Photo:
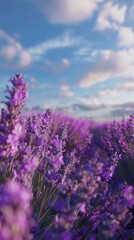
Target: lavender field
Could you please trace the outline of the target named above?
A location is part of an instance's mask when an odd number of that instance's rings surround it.
[[[49,110],[39,113],[30,113],[22,114],[23,109],[27,95],[27,84],[18,73],[10,81],[12,86],[6,88],[6,93],[5,108],[1,110],[0,121],[0,224],[0,240],[99,240],[130,240],[134,239],[134,114],[127,118],[123,118],[122,121],[116,121],[100,124],[86,120],[76,119],[59,114],[54,113]]]

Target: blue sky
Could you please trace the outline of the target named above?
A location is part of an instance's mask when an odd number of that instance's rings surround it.
[[[113,1],[99,0],[8,0],[0,2],[0,100],[3,100],[3,92],[8,81],[17,72],[22,74],[28,83],[29,89],[29,96],[26,107],[41,110],[49,108],[79,117],[87,117],[92,118],[98,121],[109,120],[115,118],[123,113],[127,114],[133,110],[134,102],[134,6],[133,1],[117,0]]]

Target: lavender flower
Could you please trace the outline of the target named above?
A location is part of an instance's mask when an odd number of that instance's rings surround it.
[[[0,214],[1,212],[0,219],[0,239],[3,240],[28,240],[32,239],[32,235],[30,232],[31,228],[35,225],[33,218],[32,220],[32,213],[30,205],[30,197],[29,192],[22,187],[19,183],[13,181],[9,181],[3,186],[1,186],[0,191]]]
[[[4,102],[7,106],[7,110],[2,113],[1,119],[1,123],[2,127],[0,133],[0,156],[8,158],[9,156],[13,156],[13,154],[17,151],[18,141],[19,138],[21,134],[21,130],[22,128],[19,119],[22,107],[24,106],[24,101],[27,96],[27,86],[20,75],[16,74],[14,78],[10,80],[14,88],[10,89],[7,85],[7,87],[6,91],[9,95],[5,97],[9,100],[5,102]]]
[[[27,86],[20,75],[18,73],[11,81],[13,88],[7,87],[6,91],[8,94],[6,103],[7,109],[2,109],[0,117],[0,172],[1,176],[0,183],[0,239],[5,240],[52,239],[59,240],[79,240],[83,239],[94,240],[101,239],[112,240],[129,238],[134,234],[132,229],[133,223],[134,197],[134,179],[133,175],[134,171],[133,165],[134,149],[134,115],[131,115],[127,121],[124,117],[121,122],[114,121],[105,125],[99,125],[95,123],[80,119],[74,119],[70,117],[59,114],[55,114],[48,110],[44,113],[29,113],[25,115],[21,115],[21,111],[27,94]],[[34,216],[35,224],[32,216]],[[33,214],[31,210],[32,205]]]

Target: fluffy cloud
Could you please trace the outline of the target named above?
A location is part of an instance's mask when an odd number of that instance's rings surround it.
[[[111,107],[110,105],[104,104],[86,104],[76,103],[78,104],[74,104],[73,107],[74,110],[79,111],[79,110],[82,111],[86,112],[99,110],[102,109],[107,109]]]
[[[127,78],[123,81],[121,82],[123,83],[120,83],[113,87],[110,91],[112,90],[113,91],[117,91],[118,93],[125,92],[134,93],[134,78],[129,78],[131,79]]]
[[[0,51],[0,57],[1,55],[4,59],[8,60],[12,60],[15,57],[20,54],[23,49],[22,45],[18,42],[12,37],[7,34],[6,32],[1,29],[0,30],[0,37],[3,41],[4,39],[5,44],[2,44]]]
[[[32,56],[33,59],[40,59],[40,57],[48,51],[53,49],[57,49],[71,47],[78,46],[83,43],[84,45],[84,39],[81,37],[77,37],[71,32],[73,31],[65,31],[63,34],[53,39],[50,39],[44,42],[42,42],[28,49],[28,51]]]
[[[71,91],[70,90],[70,86],[66,84],[61,84],[60,87],[60,92],[59,96],[66,98],[69,98],[74,97],[74,93]]]
[[[11,60],[17,55],[17,51],[15,47],[16,46],[9,45],[7,46],[5,46],[1,48],[0,54],[3,58],[7,60]]]
[[[81,48],[73,53],[75,54],[73,55],[81,57],[82,56],[89,55],[89,53],[91,50],[92,49],[87,47],[83,47]]]
[[[65,84],[61,84],[60,86],[60,90],[64,92],[68,91],[70,89],[69,85]]]
[[[115,52],[110,50],[100,51],[100,53],[99,57],[96,62],[90,69],[88,73],[79,81],[79,86],[83,88],[89,87],[99,82],[105,81],[105,80],[126,75],[126,76],[130,76],[134,75],[134,49],[130,49],[128,50],[124,50]]]
[[[91,17],[94,12],[98,7],[98,4],[104,0],[101,0],[57,0],[32,0],[35,2],[40,5],[41,9],[47,18],[51,23],[58,24],[56,23],[66,24],[77,23],[85,20]]]
[[[115,6],[112,2],[108,2],[104,4],[102,10],[100,12],[96,22],[96,26],[95,29],[101,31],[105,30],[106,29],[118,29],[118,25],[123,23],[124,22],[126,13],[127,7],[126,5],[120,7],[118,4],[115,4]]]
[[[92,104],[77,103],[70,106],[73,110],[77,112],[77,111],[81,110],[79,111],[87,112],[92,111],[97,112],[97,110],[101,110],[101,109],[113,112],[116,113],[113,111],[118,111],[123,114],[124,108],[127,110],[131,111],[132,114],[132,108],[134,107],[134,103],[132,102],[126,102],[128,103],[120,104],[108,104],[104,103],[96,104],[90,103]]]
[[[15,39],[7,34],[6,32],[1,29],[0,30],[0,38],[5,40],[6,41],[11,45],[15,45],[16,43]]]
[[[32,58],[30,54],[26,51],[20,43],[15,40],[16,39],[10,36],[5,32],[2,30],[0,30],[0,37],[3,41],[4,39],[4,44],[2,44],[0,51],[0,57],[4,59],[5,60],[12,61],[15,57],[15,59],[19,59],[18,61],[16,60],[15,62],[15,66],[18,67],[23,68],[29,66],[32,62]]]
[[[120,88],[126,91],[128,91],[132,92],[130,91],[134,92],[134,80],[133,82],[129,83],[131,82],[127,82],[120,86]]]
[[[29,66],[32,62],[32,60],[31,56],[28,52],[24,51],[23,50],[20,54],[20,60],[18,64],[20,67],[25,67]]]
[[[87,111],[89,110],[93,110],[93,111],[104,107],[105,104],[104,103],[100,103],[99,98],[95,96],[93,97],[77,97],[77,104],[74,105],[75,108],[78,108],[82,110],[82,109]]]
[[[93,111],[102,109],[101,110],[101,111],[105,109],[110,110],[111,108],[116,109],[118,109],[123,112],[124,111],[122,111],[124,107],[131,110],[132,107],[134,107],[134,101],[133,97],[134,91],[134,78],[127,79],[126,77],[126,79],[122,79],[122,82],[117,84],[112,87],[98,90],[98,92],[94,94],[93,98],[91,95],[83,97],[78,97],[76,98],[77,102],[77,104],[75,104],[75,109],[79,109],[85,111]]]
[[[129,47],[133,45],[134,47],[134,31],[130,28],[132,27],[120,27],[118,33],[118,45],[121,47]]]
[[[130,101],[129,103],[121,105],[120,104],[116,105],[101,104],[97,105],[96,104],[92,105],[87,105],[80,103],[78,103],[67,106],[56,107],[54,111],[66,114],[67,114],[76,118],[79,117],[79,118],[90,119],[99,122],[110,121],[116,118],[116,119],[120,117],[121,119],[124,113],[126,117],[131,114],[132,114],[133,110],[132,109],[133,104]],[[124,109],[125,107],[125,111]]]
[[[134,21],[134,6],[133,4],[130,8],[129,12],[129,16],[128,17],[130,21]]]
[[[97,93],[97,97],[101,98],[114,97],[118,97],[120,94],[119,88],[118,90],[116,86],[116,88],[104,89],[100,91]]]
[[[73,56],[74,54],[75,58],[81,61],[85,60],[83,61],[93,62],[95,59],[97,55],[97,50],[92,50],[92,48],[91,44],[88,43],[87,45],[86,43],[84,47],[81,47],[74,51]]]
[[[74,93],[70,91],[63,91],[65,92],[61,92],[60,95],[61,97],[70,98],[74,96]]]
[[[63,59],[62,60],[62,64],[67,67],[69,66],[69,60],[65,58]]]
[[[123,78],[122,83],[119,83],[115,85],[116,86],[110,88],[106,88],[101,90],[96,93],[96,97],[100,99],[98,101],[100,102],[101,99],[103,99],[105,103],[106,98],[112,99],[115,98],[120,98],[122,94],[123,97],[123,95],[128,93],[129,95],[134,93],[134,79],[128,79],[124,80]]]

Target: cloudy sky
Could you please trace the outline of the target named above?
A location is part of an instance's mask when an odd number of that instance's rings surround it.
[[[3,92],[8,81],[16,72],[22,74],[28,83],[29,89],[29,97],[27,103],[27,107],[37,109],[53,108],[57,111],[63,111],[64,113],[79,117],[88,117],[99,121],[116,118],[124,113],[129,114],[134,108],[134,5],[133,0],[126,1],[126,0],[53,0],[8,0],[4,1],[0,1],[0,101],[4,96]]]

